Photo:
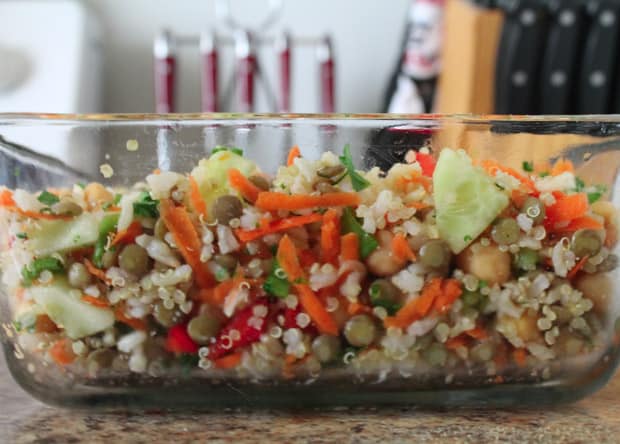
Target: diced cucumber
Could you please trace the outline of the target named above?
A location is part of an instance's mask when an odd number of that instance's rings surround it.
[[[60,252],[79,248],[92,245],[97,241],[99,220],[93,213],[85,213],[80,216],[70,220],[44,220],[40,221],[32,228],[27,231],[29,245],[33,250],[36,255],[48,255],[56,252]]]
[[[232,151],[224,150],[215,153],[207,159],[202,159],[191,174],[198,184],[201,193],[206,202],[208,207],[220,196],[226,194],[238,194],[229,187],[228,176],[228,170],[234,167],[247,177],[258,171],[254,162],[239,155]]]
[[[54,280],[53,284],[46,286],[35,286],[28,288],[26,292],[56,324],[64,329],[68,337],[76,339],[91,335],[102,331],[112,326],[115,321],[114,315],[111,309],[96,307],[81,300],[81,294],[79,290],[73,289],[68,285],[64,279],[60,278]]]
[[[441,152],[433,177],[434,198],[436,210],[436,220],[440,237],[446,241],[454,253],[459,253],[477,238],[495,219],[507,206],[509,202],[508,196],[496,186],[492,178],[482,169],[473,165],[470,157],[463,151],[445,149]]]

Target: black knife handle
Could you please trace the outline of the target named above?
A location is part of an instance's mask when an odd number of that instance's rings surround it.
[[[551,4],[550,17],[547,42],[542,61],[539,83],[540,84],[539,107],[538,112],[542,114],[568,114],[574,112],[574,89],[577,82],[578,68],[577,63],[581,54],[581,46],[585,28],[584,8],[576,1],[564,0]]]
[[[587,8],[592,18],[588,34],[586,38],[581,65],[579,84],[577,112],[581,114],[604,114],[610,111],[612,102],[611,98],[613,82],[612,77],[614,76],[617,59],[620,13],[620,5],[614,1],[597,0],[588,2]]]
[[[537,112],[537,98],[539,68],[546,40],[547,28],[547,9],[541,1],[528,1],[504,1],[498,2],[499,6],[504,8],[506,14],[499,47],[496,71],[495,87],[496,99],[495,107],[498,114],[533,114]]]

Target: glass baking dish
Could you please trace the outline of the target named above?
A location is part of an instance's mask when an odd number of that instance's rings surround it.
[[[0,244],[3,257],[1,305],[2,341],[9,369],[17,382],[37,399],[59,406],[144,409],[254,407],[449,406],[478,405],[501,406],[539,405],[575,401],[601,388],[612,375],[618,363],[619,296],[615,215],[609,203],[618,206],[618,169],[620,165],[620,116],[552,117],[369,115],[34,115],[0,114],[0,184],[7,188],[2,193]],[[336,334],[326,335],[291,290],[308,284],[301,278],[289,283],[282,300],[269,293],[266,304],[250,309],[267,324],[255,338],[239,342],[239,331],[228,330],[226,350],[235,348],[234,360],[215,361],[212,340],[187,346],[185,332],[170,345],[171,324],[175,322],[187,331],[187,321],[212,309],[192,288],[191,281],[157,290],[161,300],[147,295],[146,285],[136,287],[141,303],[114,318],[104,332],[64,334],[69,325],[52,321],[58,315],[49,297],[62,299],[67,294],[40,293],[63,279],[47,271],[35,276],[37,293],[11,261],[19,263],[19,244],[48,221],[29,220],[28,213],[8,211],[15,188],[35,193],[42,205],[53,204],[58,195],[79,193],[86,183],[97,182],[120,194],[146,179],[170,171],[186,174],[218,147],[235,147],[272,178],[297,144],[304,162],[325,159],[338,163],[327,151],[342,155],[347,144],[354,164],[362,172],[376,167],[373,184],[396,163],[412,162],[418,169],[423,159],[436,158],[447,147],[464,150],[473,160],[473,166],[456,150],[464,165],[443,181],[458,191],[470,173],[484,165],[499,192],[473,190],[474,205],[483,208],[509,185],[511,204],[520,212],[520,241],[503,242],[491,226],[476,239],[466,234],[463,241],[499,251],[511,260],[505,280],[497,269],[462,272],[467,267],[447,256],[446,268],[428,271],[425,286],[399,281],[398,295],[416,299],[433,277],[458,284],[457,299],[395,327],[385,321],[407,305],[406,299],[396,308],[374,301],[381,293],[372,285],[355,300],[316,291],[332,316],[346,304],[348,316],[362,316],[356,327],[339,324]],[[526,244],[523,232],[534,233],[531,220],[545,227],[542,216],[513,194],[530,181],[549,184],[563,174],[575,188],[561,193],[528,191],[546,210],[568,195],[579,193],[599,202],[592,214],[532,234]],[[42,245],[72,235],[81,248],[55,251],[49,257],[62,268],[91,257],[93,244],[83,243],[71,217],[64,217],[51,236],[37,241]],[[81,268],[69,277],[68,295],[81,288],[90,299],[107,297],[101,311],[124,300],[111,294],[127,284],[125,275],[80,288]],[[387,224],[388,230],[408,219],[433,226],[435,212],[424,205]],[[140,196],[147,215],[138,220],[139,233],[156,236],[158,214],[147,216],[154,200]],[[123,200],[95,207],[98,213],[122,211]],[[409,241],[412,267],[427,254]],[[570,270],[558,271],[553,252],[570,262]],[[289,229],[290,236],[314,236],[310,227]],[[323,233],[326,215],[319,212],[313,228]],[[198,217],[195,225],[204,231],[215,224]],[[350,187],[350,178],[330,182],[330,187]],[[102,230],[99,218],[83,231]],[[280,232],[271,251],[276,255],[283,238]],[[167,268],[156,262],[154,272],[165,275]],[[217,322],[230,322],[236,311],[229,312]],[[463,232],[463,222],[455,224],[450,234]],[[103,248],[113,250],[107,230]],[[293,326],[282,315],[293,309]],[[275,267],[263,271],[284,279]],[[176,240],[165,237],[161,237],[174,249]],[[174,260],[167,277],[180,267]],[[16,219],[25,233],[15,231]],[[65,316],[80,316],[77,308]],[[160,314],[173,312],[173,321]],[[235,276],[217,277],[222,283]],[[577,227],[583,240],[575,241]],[[336,165],[337,172],[349,171]]]

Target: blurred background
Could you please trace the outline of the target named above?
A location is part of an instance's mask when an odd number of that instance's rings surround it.
[[[618,40],[620,6],[616,0],[343,0],[174,0],[5,0],[0,2],[0,111],[63,112],[197,112],[201,111],[316,112],[419,112],[549,114],[615,113],[620,111]]]

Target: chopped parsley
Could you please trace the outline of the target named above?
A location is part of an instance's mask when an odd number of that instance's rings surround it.
[[[133,209],[134,215],[146,217],[151,218],[158,218],[159,216],[158,206],[159,202],[158,200],[153,200],[148,192],[143,191],[140,195],[137,201],[133,203]]]
[[[56,195],[47,191],[43,191],[38,197],[37,200],[45,205],[50,206],[60,201],[59,197]]]
[[[83,189],[85,189],[86,185],[82,182],[78,182],[77,185],[78,186]]]
[[[498,189],[504,191],[502,190],[506,190],[504,189],[506,188],[501,185],[497,183],[495,183],[495,185]]]
[[[596,185],[593,191],[591,191],[587,192],[587,193],[589,204],[592,204],[598,201],[607,190],[607,187],[604,185]]]
[[[363,259],[364,259],[378,247],[378,242],[374,236],[364,230],[355,215],[351,208],[344,208],[341,221],[343,233],[347,233],[352,232],[356,234],[359,240],[360,249],[360,253]]]
[[[239,156],[243,156],[244,153],[242,149],[234,147],[221,146],[217,146],[212,150],[211,155],[212,155],[218,152],[223,151],[228,151],[233,153]]]
[[[263,289],[268,293],[279,298],[285,298],[288,296],[290,288],[290,284],[288,280],[283,276],[282,278],[283,272],[277,260],[273,261],[272,269],[263,286]]]
[[[222,267],[218,267],[218,268],[215,272],[215,278],[218,282],[222,282],[227,280],[231,278],[227,270]]]
[[[20,239],[28,239],[28,237],[27,233],[23,232],[20,232],[16,234],[16,237]]]
[[[522,164],[522,169],[527,172],[532,172],[534,171],[534,167],[532,162],[524,161]]]
[[[479,283],[479,289],[480,289],[484,288],[488,286],[488,283],[484,280],[480,280]]]
[[[539,172],[539,177],[546,177],[550,175],[550,173],[548,172],[541,172],[540,174]]]
[[[355,170],[351,153],[348,143],[344,148],[342,156],[339,156],[340,161],[346,169],[349,176],[351,180],[352,185],[355,191],[360,191],[370,186],[370,182],[367,180]]]
[[[43,257],[34,260],[31,264],[25,266],[22,270],[22,280],[24,286],[30,286],[35,279],[37,279],[42,272],[47,270],[55,274],[60,273],[64,271],[64,265],[58,258],[52,257]]]
[[[120,202],[122,198],[122,195],[120,194],[115,194],[114,199],[113,201],[114,205],[118,205]]]
[[[387,311],[389,315],[393,315],[401,308],[401,304],[395,302],[385,295],[382,291],[381,285],[377,281],[370,286],[369,291],[370,300],[372,305],[376,307],[383,307]]]
[[[580,192],[584,190],[585,186],[585,185],[584,181],[580,178],[579,177],[575,177],[575,185],[576,183],[575,190],[576,192]]]
[[[463,240],[466,242],[469,242],[473,240],[472,236],[470,235],[465,235]]]

